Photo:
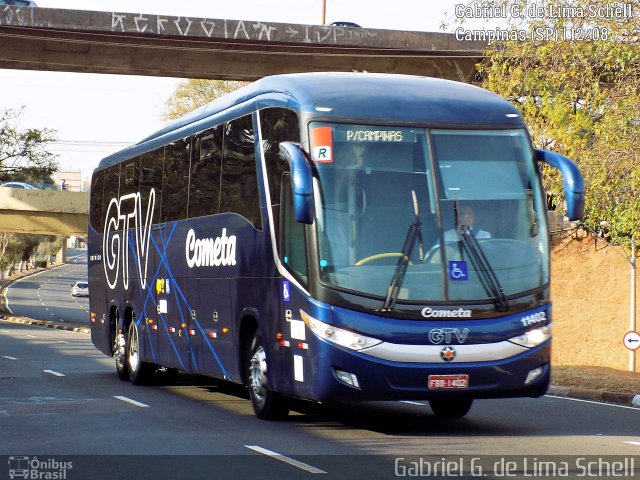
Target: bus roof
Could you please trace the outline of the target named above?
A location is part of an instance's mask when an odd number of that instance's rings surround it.
[[[178,130],[184,133],[188,126],[219,115],[235,106],[246,103],[252,104],[254,108],[264,108],[270,106],[287,106],[315,120],[351,123],[402,125],[417,125],[458,128],[520,128],[525,125],[521,115],[511,104],[495,94],[481,88],[458,82],[427,77],[393,74],[361,73],[329,73],[323,72],[276,75],[263,78],[215,100],[172,122],[134,145],[103,159],[99,167],[110,165],[145,150],[142,145],[157,146],[157,139]]]

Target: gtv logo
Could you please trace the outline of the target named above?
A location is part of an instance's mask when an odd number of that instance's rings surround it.
[[[456,328],[434,328],[429,331],[428,338],[432,344],[451,344],[454,337],[458,344],[464,344],[469,333],[469,329],[467,328],[460,330]]]
[[[134,241],[138,272],[142,289],[146,289],[146,279],[151,227],[155,205],[155,189],[151,189],[145,214],[143,214],[141,196],[140,192],[124,195],[118,199],[112,198],[107,209],[105,220],[105,227],[103,235],[103,262],[105,277],[110,289],[115,289],[121,274],[122,276],[122,285],[126,291],[129,287],[129,261],[128,232],[130,228],[134,229]]]

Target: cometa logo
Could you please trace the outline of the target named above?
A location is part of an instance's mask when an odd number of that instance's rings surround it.
[[[189,268],[213,266],[232,266],[236,265],[236,235],[227,236],[227,231],[225,227],[222,231],[221,237],[211,238],[197,239],[194,229],[190,229],[187,235],[185,247],[186,261]]]
[[[424,307],[421,312],[423,317],[428,318],[470,318],[473,311],[460,308],[451,310],[441,309],[434,309],[430,307]]]

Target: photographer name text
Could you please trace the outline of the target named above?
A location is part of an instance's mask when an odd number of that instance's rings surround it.
[[[545,459],[536,457],[504,458],[493,460],[479,457],[449,458],[434,459],[397,457],[395,461],[395,477],[467,477],[514,478],[561,478],[565,477],[574,478],[636,478],[635,457],[627,457],[611,459],[599,457],[578,457],[568,461],[549,458]]]
[[[528,4],[487,4],[473,3],[469,5],[459,4],[455,6],[455,15],[457,19],[481,19],[488,20],[497,19],[527,21],[534,21],[533,25],[527,28],[499,27],[491,29],[467,29],[459,26],[455,31],[456,39],[460,41],[480,41],[488,43],[511,41],[531,41],[538,42],[567,40],[572,41],[593,41],[609,39],[609,29],[604,25],[598,25],[597,20],[622,20],[635,18],[634,5],[630,3],[619,3],[615,2],[603,5],[569,6],[562,6],[546,4],[542,5],[534,3]],[[551,19],[566,19],[565,26],[561,29],[551,25],[542,25],[534,22]]]

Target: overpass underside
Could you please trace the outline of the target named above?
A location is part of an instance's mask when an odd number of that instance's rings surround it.
[[[485,45],[480,42],[458,42],[452,34],[290,24],[254,21],[162,16],[137,13],[103,12],[0,6],[0,68],[45,70],[213,79],[254,80],[273,74],[316,71],[367,71],[424,75],[469,82],[473,79]]]

